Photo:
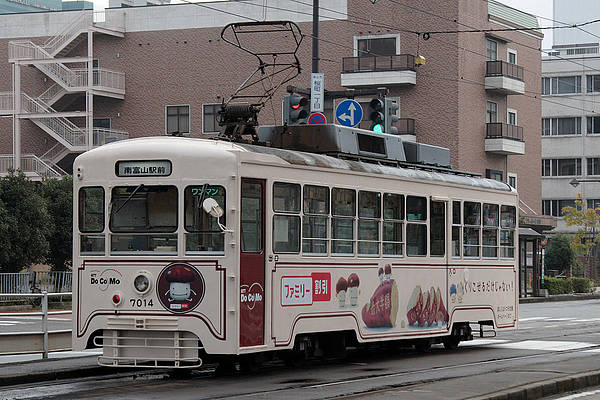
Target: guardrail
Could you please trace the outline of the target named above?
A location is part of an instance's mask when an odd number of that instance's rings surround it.
[[[60,297],[72,295],[72,292],[56,293],[49,293],[45,291],[41,293],[21,294],[0,294],[0,298],[5,297],[17,297],[41,299],[42,312],[35,312],[19,313],[18,316],[40,316],[42,326],[40,332],[30,332],[0,333],[0,355],[42,353],[42,358],[47,359],[49,351],[63,351],[72,349],[71,330],[64,330],[48,331],[48,315],[62,315],[71,314],[73,311],[48,311],[48,297]],[[0,317],[15,316],[15,313],[0,313]]]

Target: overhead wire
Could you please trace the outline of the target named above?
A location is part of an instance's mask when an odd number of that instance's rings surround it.
[[[389,0],[390,2],[410,9],[455,23],[466,27],[473,28],[473,27],[423,9],[413,6],[405,4],[397,0]],[[215,11],[224,13],[256,22],[261,22],[254,18],[230,12],[201,3],[194,2],[189,0],[182,0],[183,2],[195,5]],[[268,8],[283,11],[312,16],[312,13],[296,10],[262,4],[258,4],[251,2],[241,1],[239,2],[263,8]],[[405,30],[382,24],[365,23],[346,19],[345,21],[387,29],[399,32],[421,34],[424,32]],[[318,37],[318,41],[339,47],[349,49],[354,51],[354,47],[342,44],[336,41],[326,39]],[[446,42],[435,37],[436,41],[485,57],[485,55],[450,42]],[[323,7],[318,8],[326,11],[338,13],[347,17],[352,16],[349,14],[333,10]],[[532,91],[524,91],[533,95],[525,95],[526,97],[535,98],[543,94]],[[543,51],[540,49],[515,41],[515,43],[534,50]],[[557,104],[565,104],[556,102],[544,97],[540,97],[541,101]],[[582,26],[596,22],[600,22],[600,20],[592,20],[578,25]],[[457,30],[455,31],[438,31],[441,33],[463,33]],[[468,82],[463,78],[452,78],[457,82]],[[308,5],[313,5],[310,3],[305,3],[298,0],[289,0],[298,3]],[[334,63],[341,64],[339,61],[329,59],[326,61]],[[314,38],[314,35],[303,33],[302,35],[307,37]],[[581,110],[581,108],[572,106],[565,105],[566,107]],[[595,110],[583,110],[589,113],[596,114]],[[465,32],[481,32],[481,30],[474,29],[471,31],[462,31]],[[542,76],[535,71],[524,69],[539,76]],[[567,96],[564,97],[570,100],[580,101],[577,99],[572,99]],[[524,29],[514,28],[513,31],[519,31]],[[370,52],[371,55],[376,56],[378,55]],[[568,59],[563,59],[567,61],[573,61]],[[581,65],[586,66],[577,62],[576,64]],[[477,83],[484,86],[484,83]],[[481,0],[483,1],[487,3],[487,0]],[[599,72],[600,70],[592,69]],[[475,83],[474,81],[469,83]]]

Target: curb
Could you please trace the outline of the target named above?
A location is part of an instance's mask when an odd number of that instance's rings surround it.
[[[519,304],[533,303],[548,302],[571,301],[586,300],[600,299],[600,294],[594,294],[571,294],[557,295],[553,295],[546,297],[527,297],[519,298]]]
[[[57,380],[61,379],[80,378],[92,376],[97,376],[113,374],[116,372],[105,367],[93,366],[91,367],[82,367],[75,369],[71,369],[59,370],[35,373],[27,373],[4,376],[0,377],[0,387],[26,384]]]
[[[564,393],[592,386],[596,386],[600,384],[600,370],[596,370],[575,374],[562,378],[555,378],[530,384],[520,386],[508,389],[491,394],[469,398],[469,400],[527,400],[538,399],[553,395]]]

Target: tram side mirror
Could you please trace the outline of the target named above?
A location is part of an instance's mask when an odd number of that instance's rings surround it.
[[[203,202],[202,206],[203,206],[204,211],[208,214],[216,218],[220,218],[223,214],[224,213],[222,208],[218,205],[217,201],[213,198],[206,198]]]

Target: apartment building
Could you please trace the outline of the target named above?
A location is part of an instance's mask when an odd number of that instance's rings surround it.
[[[560,217],[565,206],[573,206],[579,192],[584,200],[584,207],[595,208],[600,206],[600,53],[599,45],[600,24],[591,24],[582,29],[562,29],[554,31],[553,48],[547,51],[542,59],[542,193],[542,214]],[[594,15],[600,15],[600,4],[592,0],[582,0],[575,9],[569,1],[554,0],[554,18],[558,27],[563,22],[575,23],[587,21]],[[556,232],[566,232],[576,230],[567,227],[563,220],[559,218]]]

